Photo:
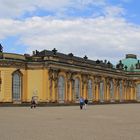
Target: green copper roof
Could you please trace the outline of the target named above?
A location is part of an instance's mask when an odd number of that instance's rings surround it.
[[[123,59],[122,62],[124,65],[124,67],[127,66],[127,71],[132,71],[139,72],[140,70],[140,69],[136,69],[136,65],[138,61],[138,59],[134,58],[125,58],[127,59]]]

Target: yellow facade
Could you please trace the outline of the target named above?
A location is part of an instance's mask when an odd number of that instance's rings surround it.
[[[129,77],[130,73],[121,70],[117,70],[109,67],[105,67],[101,65],[97,64],[90,64],[87,60],[77,59],[71,56],[67,56],[65,60],[62,55],[52,54],[49,52],[51,54],[42,56],[35,54],[31,56],[2,53],[0,61],[0,102],[3,103],[7,102],[16,103],[23,103],[30,102],[32,97],[36,97],[39,103],[78,103],[81,96],[88,99],[91,103],[98,103],[102,102],[106,103],[117,102],[126,102],[139,101],[138,85],[140,85],[140,75],[139,71],[136,75]]]

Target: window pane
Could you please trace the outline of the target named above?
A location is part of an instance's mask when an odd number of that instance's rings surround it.
[[[77,101],[80,97],[80,82],[78,78],[76,78],[75,81],[75,97]]]
[[[65,80],[63,76],[60,76],[58,82],[58,100],[59,100],[63,101],[65,96]]]
[[[93,99],[92,86],[92,80],[89,80],[88,83],[88,99],[91,100]]]
[[[14,73],[16,74],[13,74],[13,99],[16,100],[20,100],[21,96],[21,77],[18,73]]]

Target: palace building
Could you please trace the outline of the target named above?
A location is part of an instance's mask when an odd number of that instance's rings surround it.
[[[39,51],[34,51],[32,55],[26,54],[23,55],[3,52],[2,46],[0,44],[0,103],[26,103],[30,102],[32,97],[36,97],[39,103],[75,103],[79,102],[80,95],[81,96],[89,99],[90,103],[94,103],[129,102],[136,102],[140,101],[140,63],[136,55],[132,54],[127,54],[125,59],[119,61],[119,62],[115,67],[108,61],[103,61],[99,60],[93,61],[94,60],[89,60],[87,56],[83,58],[77,57],[71,53],[67,54],[59,53],[55,48],[51,51],[47,50]]]

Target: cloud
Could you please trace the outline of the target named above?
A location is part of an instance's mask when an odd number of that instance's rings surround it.
[[[116,62],[120,58],[127,53],[135,53],[139,50],[140,40],[140,26],[137,26],[126,21],[124,17],[126,13],[125,9],[119,5],[113,5],[109,4],[106,0],[46,0],[20,0],[20,4],[18,0],[0,0],[0,6],[1,10],[0,15],[0,39],[3,40],[14,36],[18,38],[16,43],[22,46],[26,46],[27,48],[26,52],[30,53],[34,50],[40,50],[47,49],[51,50],[55,47],[60,52],[66,53],[66,54],[71,52],[78,56],[82,56],[86,55],[91,59],[107,59]],[[34,14],[40,10],[50,11],[55,14],[42,17],[37,16]],[[83,12],[85,15],[90,8],[91,15],[85,18],[82,14]],[[75,17],[73,15],[69,15],[69,10],[75,14],[78,12],[80,12],[79,16]],[[17,18],[27,14],[31,14],[31,17],[25,16],[25,18]]]
[[[30,12],[35,10],[35,6],[32,0],[28,1],[30,0],[20,0],[20,3],[19,0],[11,0],[13,1],[9,0],[0,0],[0,7],[1,11],[0,14],[0,18],[6,18],[17,17],[25,13],[26,12]]]
[[[104,14],[107,16],[113,17],[114,16],[122,16],[126,14],[125,10],[123,10],[125,9],[119,6],[106,6],[104,9]]]
[[[93,19],[91,18],[86,19],[82,18],[68,20],[68,19],[63,20],[61,19],[55,19],[48,17],[33,17],[22,21],[16,20],[0,19],[0,31],[1,29],[0,39],[6,38],[8,36],[16,35],[20,37],[19,43],[29,47],[25,52],[31,53],[34,49],[40,50],[47,49],[51,50],[55,47],[60,52],[66,53],[66,54],[71,52],[78,56],[84,56],[85,54],[91,59],[96,59],[98,58],[103,59],[107,59],[115,62],[118,58],[126,53],[135,53],[139,50],[140,42],[140,27],[126,22],[123,18],[103,17],[98,17]]]
[[[0,14],[0,18],[15,18],[20,17],[27,13],[30,14],[37,12],[41,9],[43,9],[45,11],[49,11],[53,12],[57,15],[61,13],[66,14],[65,12],[69,10],[69,8],[76,8],[74,9],[84,8],[90,5],[98,6],[101,5],[105,4],[105,0],[50,0],[19,0],[0,0],[0,7],[1,11]]]

